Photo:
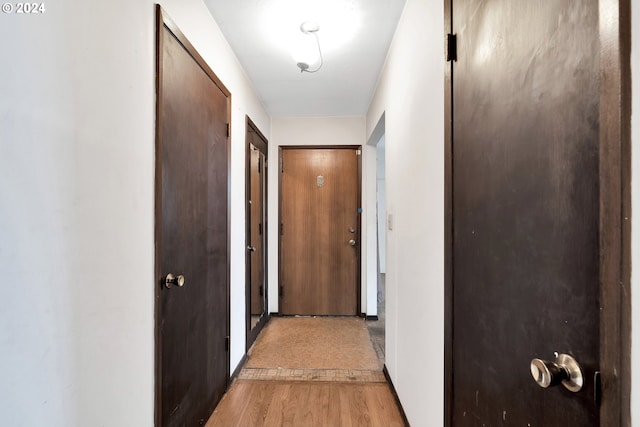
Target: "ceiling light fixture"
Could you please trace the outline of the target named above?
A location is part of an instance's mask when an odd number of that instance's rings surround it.
[[[315,73],[322,67],[323,63],[322,53],[317,32],[319,31],[319,24],[312,21],[305,21],[300,26],[300,30],[303,34],[299,39],[294,54],[294,58],[301,72]]]

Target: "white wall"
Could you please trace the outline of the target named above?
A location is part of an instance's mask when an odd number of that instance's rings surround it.
[[[386,235],[387,223],[386,200],[386,192],[385,165],[386,161],[384,137],[378,143],[376,147],[376,183],[377,201],[376,205],[377,209],[377,220],[378,224],[377,229],[378,233],[377,238],[378,242],[379,266],[379,273],[386,273]]]
[[[387,210],[393,217],[393,230],[387,232],[386,319],[386,364],[410,423],[415,426],[435,426],[443,423],[443,374],[444,312],[443,307],[444,259],[443,255],[444,223],[444,151],[444,101],[443,2],[431,0],[408,0],[391,47],[384,70],[367,115],[367,138],[372,134],[381,116],[385,114]]]
[[[279,117],[272,119],[271,126],[272,137],[269,143],[269,165],[271,171],[279,171],[279,147],[284,146],[361,145],[365,145],[365,117],[331,117],[291,118]],[[278,187],[279,173],[270,173],[268,186],[269,198],[269,236],[276,236],[268,241],[268,254],[278,254],[278,209],[279,191]],[[278,312],[278,256],[270,256],[269,261],[268,276],[269,312]],[[362,267],[362,309],[369,315],[366,298],[369,291],[366,287],[366,269]],[[367,212],[363,212],[362,219],[362,260],[366,259],[366,218]],[[367,197],[375,197],[375,193],[371,196],[363,188],[362,197],[362,202],[365,207]],[[363,176],[366,176],[367,161],[366,156],[363,160]]]
[[[633,92],[632,99],[632,210],[634,214],[640,211],[640,98],[638,90],[640,86],[640,8],[634,0],[632,4],[632,30],[632,40],[631,59]],[[632,318],[632,390],[631,399],[632,425],[640,427],[640,376],[640,351],[637,346],[640,341],[640,311],[634,308],[640,306],[640,275],[637,268],[632,268],[631,288]],[[640,266],[640,227],[635,220],[632,224],[632,266]]]
[[[153,0],[76,1],[62,0],[45,4],[47,11],[39,16],[0,14],[0,157],[4,166],[0,170],[0,269],[5,277],[0,308],[0,425],[15,426],[152,426],[154,410],[154,228],[155,12]],[[201,0],[166,0],[163,6],[232,93],[233,105],[231,179],[232,370],[245,352],[244,260],[244,116],[247,112],[268,137],[271,122]]]

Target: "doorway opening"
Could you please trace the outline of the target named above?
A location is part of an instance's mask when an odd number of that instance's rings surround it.
[[[369,170],[367,177],[367,183],[369,198],[367,206],[371,213],[367,217],[367,238],[369,239],[367,261],[367,324],[374,348],[382,364],[385,362],[386,292],[387,254],[386,248],[387,206],[385,168],[386,160],[385,125],[385,117],[383,113],[367,145],[369,159],[367,163]]]

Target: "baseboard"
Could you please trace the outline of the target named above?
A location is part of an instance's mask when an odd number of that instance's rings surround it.
[[[383,368],[383,372],[389,386],[391,390],[393,396],[396,402],[398,407],[405,426],[410,427],[410,425],[405,412],[402,405],[400,401],[394,385],[390,377],[386,364],[385,364]]]
[[[367,321],[378,321],[379,319],[380,318],[376,315],[372,315],[372,316],[367,315],[365,319]]]
[[[229,381],[229,385],[231,385],[235,380],[238,376],[248,358],[247,354],[245,353],[231,376]]]
[[[271,312],[270,315],[270,317],[281,317],[280,313],[278,312]]]

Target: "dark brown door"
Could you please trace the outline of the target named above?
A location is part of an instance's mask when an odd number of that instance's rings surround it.
[[[228,331],[228,240],[227,236],[228,140],[226,126],[228,115],[228,95],[185,38],[167,17],[159,12],[159,48],[158,100],[156,250],[157,295],[157,419],[161,426],[192,426],[203,425],[226,389],[229,369],[226,342]],[[169,273],[175,277],[174,283],[166,283]]]
[[[600,336],[599,297],[599,52],[598,1],[554,0],[520,2],[452,0],[453,32],[457,34],[458,59],[453,66],[453,137],[452,141],[453,247],[452,257],[453,309],[452,421],[454,426],[597,426],[599,422],[595,380],[599,365]],[[542,388],[534,380],[529,366],[533,358],[555,361],[554,352],[572,355],[582,366],[585,386],[575,394],[562,386]]]
[[[318,149],[300,148],[282,149],[281,204],[281,287],[280,310],[283,314],[318,315],[356,315],[358,311],[359,279],[359,253],[360,249],[359,234],[359,149],[327,148]]]
[[[268,305],[267,290],[267,237],[266,232],[268,224],[267,217],[267,180],[268,176],[267,159],[267,139],[248,116],[246,122],[246,209],[246,299],[247,323],[246,348],[249,349],[268,320],[267,309]]]
[[[264,257],[263,253],[265,248],[262,229],[263,227],[265,210],[263,209],[264,199],[264,182],[262,177],[265,157],[259,149],[252,145],[250,149],[250,216],[249,220],[250,228],[250,244],[248,248],[250,255],[250,312],[253,326],[257,323],[265,310],[264,289]]]

